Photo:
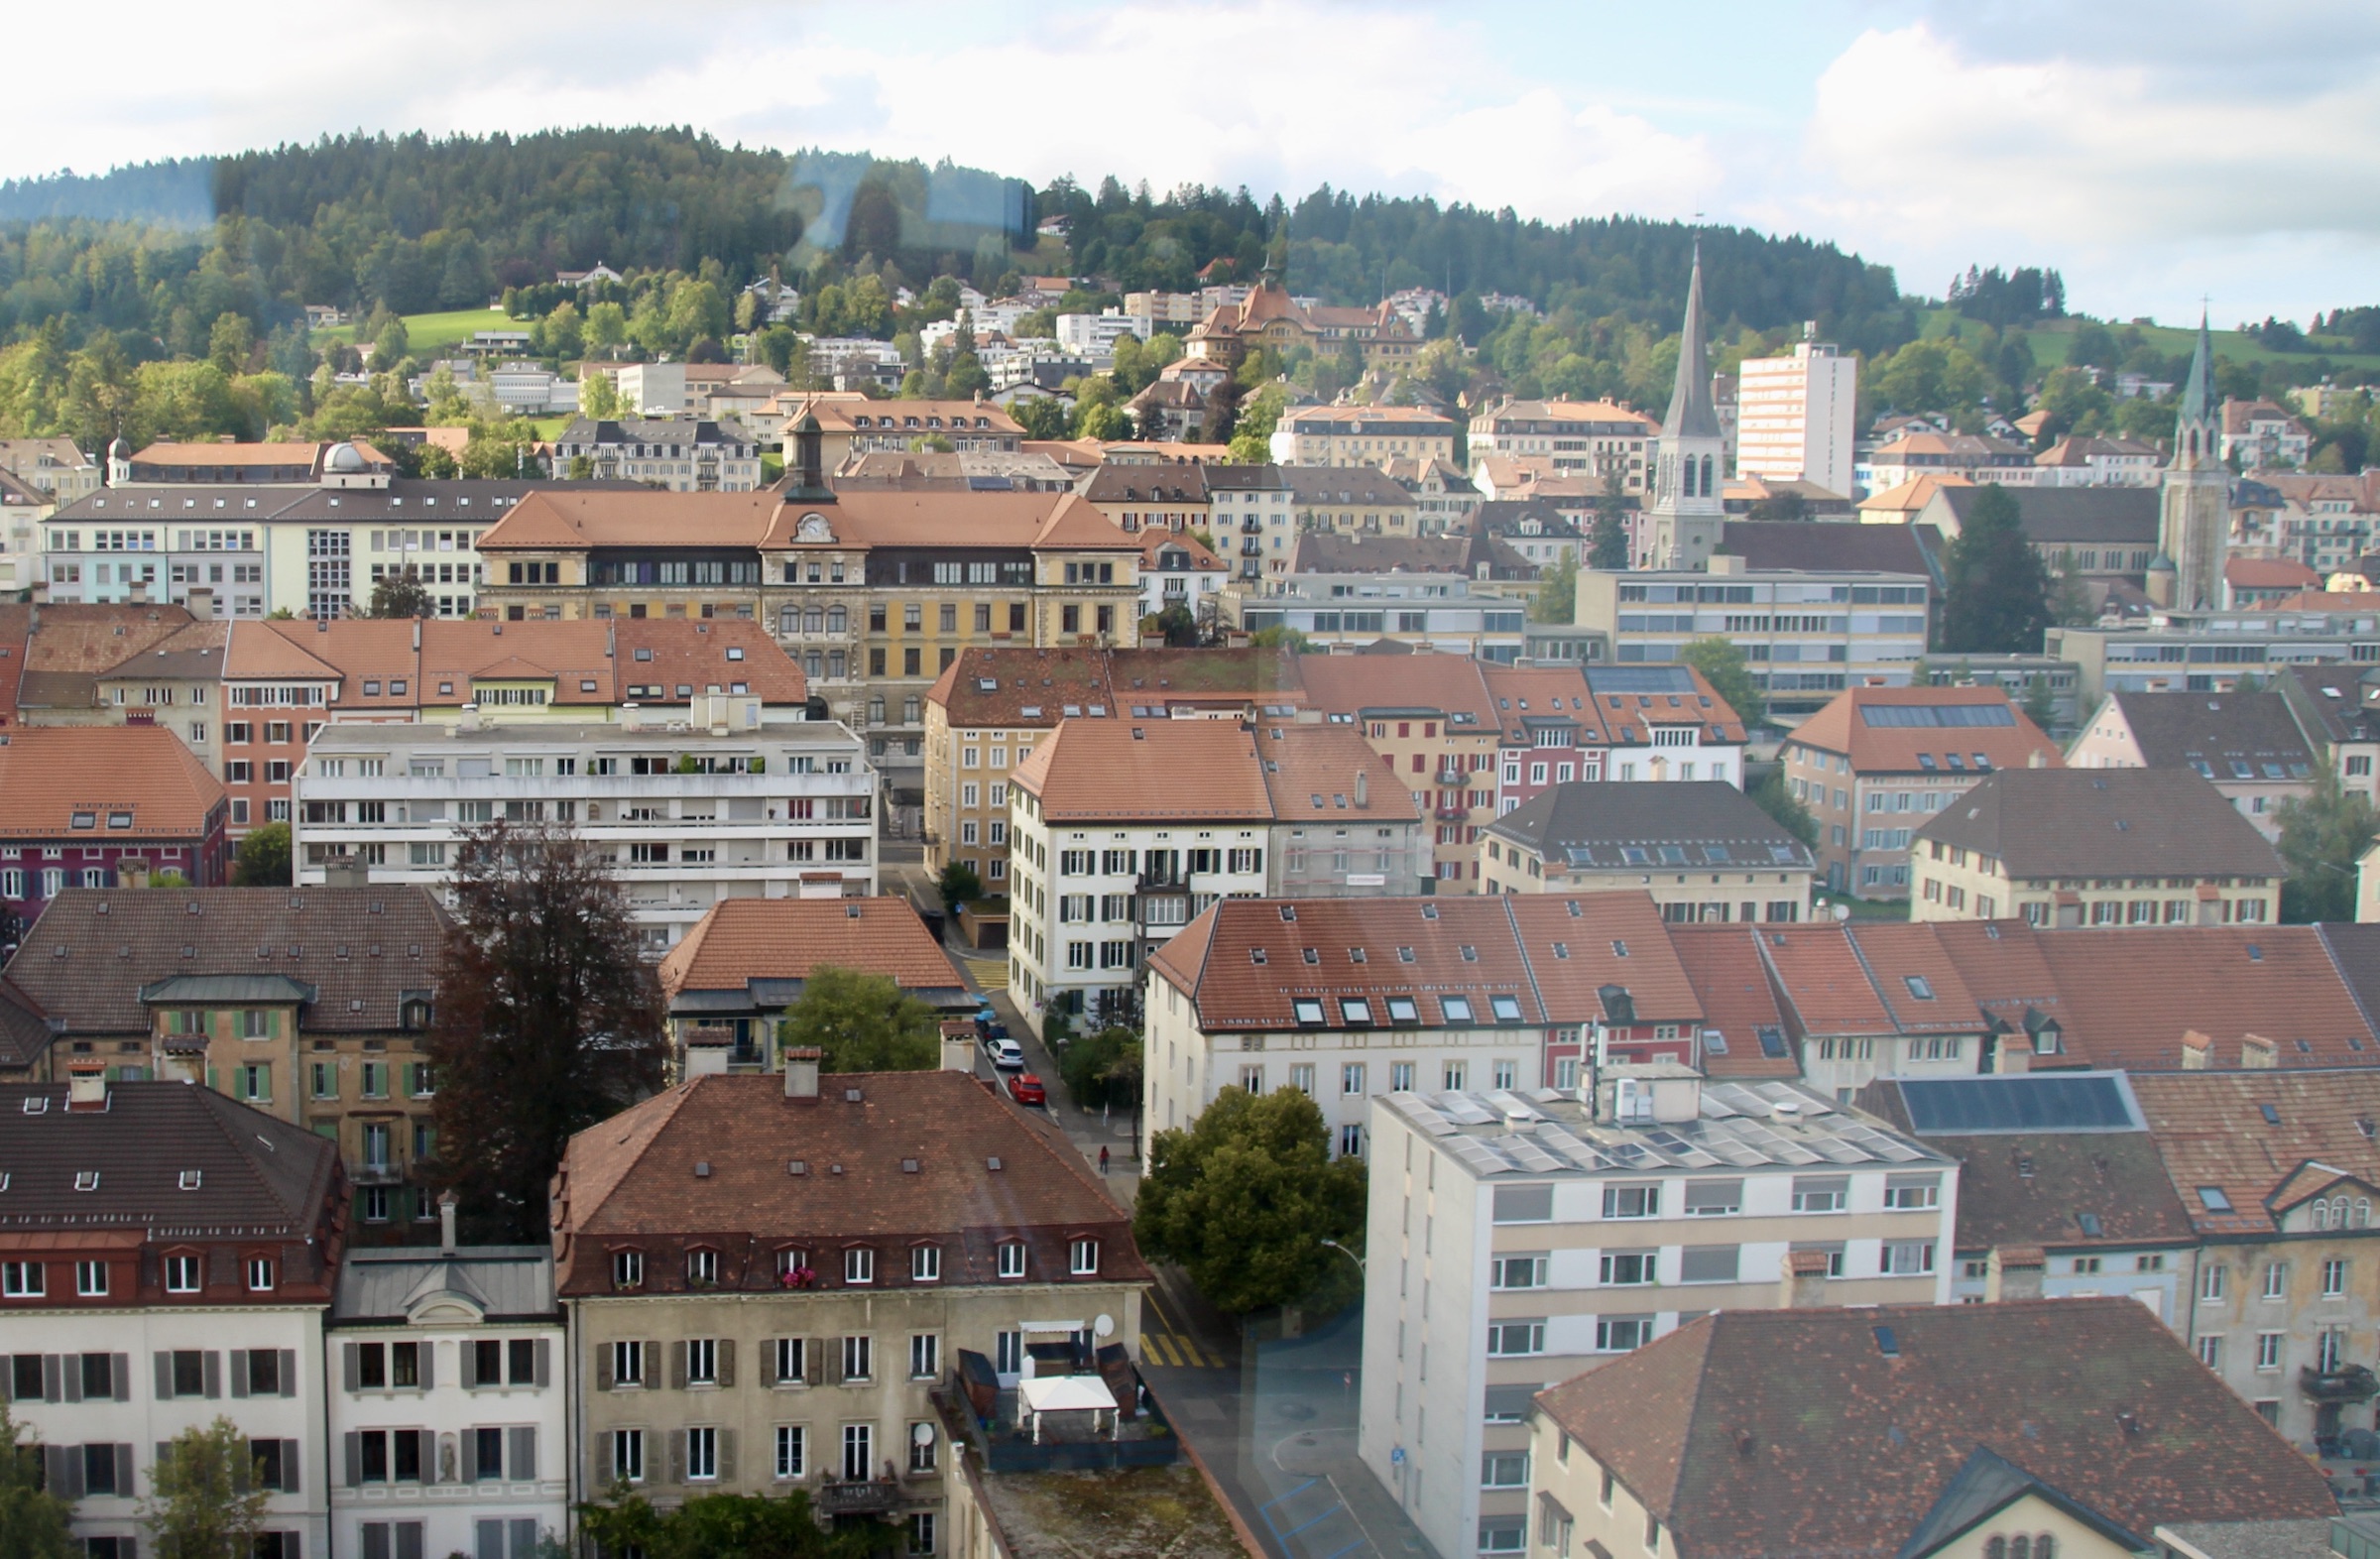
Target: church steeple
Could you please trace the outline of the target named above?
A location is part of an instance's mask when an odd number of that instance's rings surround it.
[[[2215,458],[2219,453],[2219,429],[2216,424],[2220,409],[2213,396],[2209,326],[2204,310],[2180,404],[2174,453],[2176,462]]]
[[[2209,326],[2204,313],[2180,403],[2172,457],[2162,476],[2160,502],[2160,568],[2153,568],[2147,581],[2152,602],[2168,609],[2214,610],[2224,606],[2224,570],[2229,540],[2229,473],[2221,457],[2221,413],[2213,382]]]
[[[1724,536],[1724,511],[1720,490],[1725,442],[1711,393],[1703,323],[1702,283],[1698,242],[1695,249],[1673,393],[1655,452],[1652,497],[1645,529],[1647,565],[1658,568],[1703,568]]]

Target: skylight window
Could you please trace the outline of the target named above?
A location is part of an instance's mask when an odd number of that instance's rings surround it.
[[[1390,1021],[1396,1023],[1409,1023],[1418,1021],[1417,1004],[1412,997],[1388,997],[1386,1005]]]
[[[1491,1010],[1496,1019],[1503,1022],[1519,1022],[1521,1019],[1521,1010],[1516,997],[1504,995],[1490,996]]]
[[[1295,1019],[1300,1025],[1322,1025],[1325,1020],[1323,1003],[1317,998],[1299,998],[1293,1000],[1293,1012]]]
[[[1447,1024],[1467,1024],[1473,1021],[1473,1012],[1469,999],[1461,996],[1445,996],[1440,999],[1443,1017]]]
[[[1372,1021],[1368,1002],[1362,999],[1342,999],[1341,1004],[1343,1020],[1350,1025],[1368,1025]]]
[[[2210,1213],[2231,1213],[2234,1209],[2226,1193],[2217,1186],[2200,1186],[2197,1193],[2203,1209]]]
[[[1921,1001],[1932,1001],[1936,999],[1934,991],[1926,977],[1912,974],[1904,977],[1905,983],[1912,997]]]

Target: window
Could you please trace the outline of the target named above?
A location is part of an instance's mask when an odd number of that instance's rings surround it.
[[[2267,1264],[2263,1269],[2261,1297],[2267,1300],[2276,1300],[2285,1297],[2287,1282],[2287,1263],[2276,1261]]]
[[[932,1333],[919,1333],[911,1335],[909,1354],[909,1373],[912,1379],[929,1379],[937,1378],[939,1373],[939,1336]]]
[[[941,1263],[939,1246],[924,1245],[911,1248],[911,1280],[918,1282],[933,1282],[939,1280]]]
[[[0,1296],[16,1298],[42,1297],[46,1293],[44,1264],[37,1261],[0,1261]]]
[[[917,1422],[910,1424],[908,1470],[911,1474],[929,1474],[936,1469],[938,1440],[931,1423]]]
[[[2219,1371],[2221,1367],[2221,1357],[2222,1337],[2218,1335],[2204,1335],[2198,1340],[2198,1354],[2202,1364],[2210,1370]]]
[[[685,1471],[688,1482],[714,1481],[719,1477],[718,1456],[718,1429],[706,1426],[685,1429],[686,1466]]]
[[[1734,1215],[1740,1211],[1743,1183],[1740,1179],[1724,1180],[1690,1180],[1685,1187],[1684,1214],[1690,1217],[1701,1217]]]
[[[1793,1182],[1792,1207],[1795,1212],[1828,1213],[1844,1211],[1847,1207],[1848,1181],[1847,1176],[1796,1176]]]
[[[719,1383],[717,1339],[692,1339],[683,1343],[685,1362],[685,1380],[688,1385],[714,1385]]]
[[[1365,1063],[1358,1062],[1342,1064],[1342,1094],[1348,1096],[1360,1095],[1364,1093],[1366,1072]]]
[[[1601,1256],[1599,1266],[1599,1282],[1615,1286],[1650,1285],[1657,1281],[1657,1251],[1636,1251],[1606,1252]]]
[[[718,1251],[710,1249],[695,1249],[687,1253],[686,1273],[688,1280],[693,1283],[707,1285],[716,1283],[718,1278]]]
[[[2207,1266],[2202,1270],[2199,1296],[2202,1302],[2218,1303],[2225,1299],[2227,1284],[2227,1268],[2219,1264]]]
[[[847,1380],[866,1380],[873,1378],[873,1339],[863,1334],[843,1337],[843,1378]]]
[[[248,1289],[253,1292],[270,1292],[276,1287],[276,1263],[272,1259],[263,1257],[250,1257],[245,1263]]]
[[[1596,1324],[1596,1351],[1601,1352],[1626,1352],[1642,1346],[1652,1340],[1653,1321],[1652,1317],[1599,1317]]]
[[[1505,1452],[1491,1451],[1483,1455],[1482,1488],[1503,1489],[1527,1487],[1528,1479],[1528,1457],[1526,1452]]]
[[[1885,1194],[1885,1207],[1889,1210],[1922,1210],[1937,1207],[1939,1198],[1939,1177],[1931,1175],[1893,1175],[1888,1177]]]
[[[1492,1324],[1488,1329],[1488,1354],[1496,1357],[1517,1357],[1541,1354],[1544,1349],[1545,1321],[1539,1319],[1500,1322]]]
[[[1001,1278],[1020,1278],[1025,1275],[1026,1248],[1021,1242],[1001,1242],[998,1247],[997,1273]]]
[[[1880,1272],[1884,1275],[1916,1275],[1934,1271],[1935,1244],[1930,1241],[1889,1241],[1884,1243],[1881,1250]]]
[[[1524,1289],[1545,1286],[1549,1257],[1540,1253],[1497,1257],[1491,1260],[1491,1286],[1498,1289]]]
[[[907,1534],[907,1552],[912,1555],[930,1555],[936,1553],[937,1529],[937,1513],[930,1511],[915,1511],[909,1515]]]
[[[76,1292],[81,1297],[102,1297],[109,1293],[109,1264],[103,1260],[77,1260],[76,1265]]]
[[[1605,1187],[1603,1199],[1603,1216],[1607,1219],[1631,1219],[1654,1218],[1659,1216],[1660,1189],[1658,1185],[1615,1185]]]
[[[645,1383],[644,1343],[637,1341],[611,1343],[612,1379],[616,1386],[637,1386]]]
[[[868,1424],[846,1424],[843,1428],[843,1477],[846,1482],[865,1482],[874,1476],[873,1441],[873,1426]]]
[[[2281,1368],[2286,1332],[2262,1332],[2257,1335],[2257,1348],[2256,1369],[2261,1372],[2277,1371]]]
[[[872,1283],[874,1279],[874,1260],[875,1253],[872,1248],[859,1247],[848,1249],[845,1254],[845,1283],[853,1285],[863,1285]]]
[[[2325,1298],[2335,1298],[2344,1296],[2347,1289],[2348,1261],[2343,1259],[2326,1259],[2323,1266],[2321,1296]]]
[[[1100,1269],[1100,1243],[1093,1239],[1077,1239],[1070,1243],[1070,1275],[1097,1275]]]
[[[780,1425],[775,1427],[774,1475],[776,1480],[798,1480],[806,1475],[806,1431],[802,1425]]]
[[[168,1256],[164,1261],[166,1290],[171,1293],[196,1293],[201,1289],[200,1259],[195,1256]]]

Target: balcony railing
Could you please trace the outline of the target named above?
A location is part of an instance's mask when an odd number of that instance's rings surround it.
[[[2302,1392],[2313,1401],[2330,1403],[2360,1403],[2380,1394],[2380,1379],[2369,1367],[2358,1364],[2348,1364],[2325,1370],[2310,1366],[2301,1369],[2300,1381]]]
[[[901,1487],[895,1481],[881,1479],[855,1482],[829,1482],[819,1486],[817,1502],[821,1512],[829,1516],[886,1514],[897,1508],[903,1498]]]

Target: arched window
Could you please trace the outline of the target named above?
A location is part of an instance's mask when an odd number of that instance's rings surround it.
[[[1715,495],[1715,457],[1706,454],[1702,459],[1701,484],[1701,496],[1708,497]]]
[[[2326,1200],[2317,1199],[2312,1203],[2311,1210],[2312,1227],[2317,1231],[2325,1230],[2329,1227],[2329,1207]]]
[[[819,633],[823,627],[823,612],[814,606],[806,610],[803,615],[803,630],[808,633]]]
[[[2356,1197],[2353,1202],[2349,1228],[2367,1228],[2370,1224],[2371,1203],[2368,1198]]]
[[[2043,1533],[2036,1537],[2034,1543],[2034,1559],[2055,1559],[2057,1544],[2053,1534]]]
[[[827,628],[830,633],[841,634],[846,631],[846,609],[841,606],[834,606],[827,611]]]
[[[2010,1559],[2030,1559],[2031,1549],[2031,1540],[2027,1535],[2019,1534],[2010,1541]]]
[[[2002,1536],[1994,1535],[1987,1539],[1985,1547],[1985,1559],[2007,1559],[2007,1540]]]

